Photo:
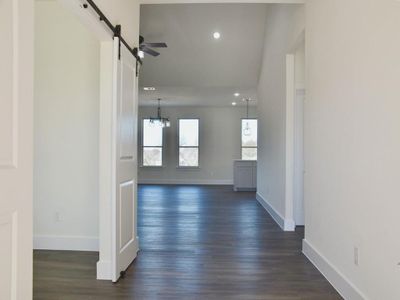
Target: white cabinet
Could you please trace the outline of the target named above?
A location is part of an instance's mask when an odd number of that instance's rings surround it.
[[[234,163],[234,191],[255,191],[257,183],[257,161],[235,160]]]

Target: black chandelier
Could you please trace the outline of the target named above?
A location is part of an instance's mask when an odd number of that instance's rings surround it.
[[[165,117],[162,117],[161,112],[161,99],[159,98],[156,100],[158,101],[157,116],[158,117],[150,117],[150,123],[157,126],[163,127],[170,127],[170,122],[169,118]]]

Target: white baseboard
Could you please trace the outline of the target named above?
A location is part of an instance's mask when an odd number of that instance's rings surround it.
[[[359,300],[367,300],[368,298],[364,295],[338,270],[313,246],[306,240],[304,238],[303,243],[303,253],[314,265],[332,285],[344,299]]]
[[[295,231],[296,225],[295,226],[295,221],[290,219],[285,219],[284,223],[284,227],[283,230],[286,231]]]
[[[289,219],[285,219],[280,213],[273,208],[269,202],[265,199],[257,192],[256,194],[256,198],[258,201],[267,211],[279,226],[285,231],[294,231],[295,229],[295,224],[294,220]]]
[[[33,245],[34,249],[47,250],[61,250],[84,251],[99,251],[99,239],[96,237],[74,236],[64,236],[42,235],[36,235],[33,239]]]
[[[174,185],[233,185],[233,180],[211,180],[195,179],[197,180],[191,179],[139,179],[138,183],[141,184],[153,184]]]
[[[112,279],[111,274],[111,261],[103,261],[99,260],[96,265],[97,276],[97,280],[110,280]]]

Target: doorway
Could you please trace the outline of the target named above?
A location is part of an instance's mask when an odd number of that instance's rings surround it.
[[[294,120],[294,203],[293,207],[294,211],[294,219],[296,226],[305,226],[304,209],[304,135],[304,128],[303,124],[304,120],[304,103],[306,94],[305,85],[305,40],[303,39],[295,51],[295,87]]]
[[[36,54],[35,134],[35,158],[34,167],[35,195],[34,200],[35,210],[35,249],[89,251],[99,252],[97,266],[97,278],[117,281],[121,274],[134,259],[138,250],[138,241],[136,237],[136,137],[137,112],[136,63],[133,51],[121,36],[120,26],[113,25],[95,4],[83,5],[79,2],[49,1],[36,1]],[[99,21],[99,14],[107,26]]]
[[[305,85],[305,33],[302,32],[291,52],[286,58],[286,201],[289,215],[292,216],[293,222],[292,231],[297,226],[305,226],[304,215],[304,150],[303,146],[304,140],[304,103],[306,94]]]
[[[34,249],[57,250],[99,251],[99,140],[100,40],[58,1],[35,1],[35,48],[34,137]]]

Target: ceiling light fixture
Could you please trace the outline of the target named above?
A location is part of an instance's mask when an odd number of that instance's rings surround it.
[[[239,97],[240,95],[241,94],[237,92],[235,93],[234,94],[235,97]]]
[[[157,112],[157,117],[150,117],[150,124],[162,127],[162,128],[166,127],[170,127],[170,122],[169,118],[163,117],[162,118],[161,111],[161,103],[160,105],[161,99],[159,98],[157,99],[158,103]]]
[[[154,87],[143,87],[143,90],[146,91],[154,91],[157,89]]]
[[[213,35],[214,39],[220,39],[221,36],[219,32],[214,32]]]
[[[236,102],[232,102],[232,106],[236,106],[238,104]]]

